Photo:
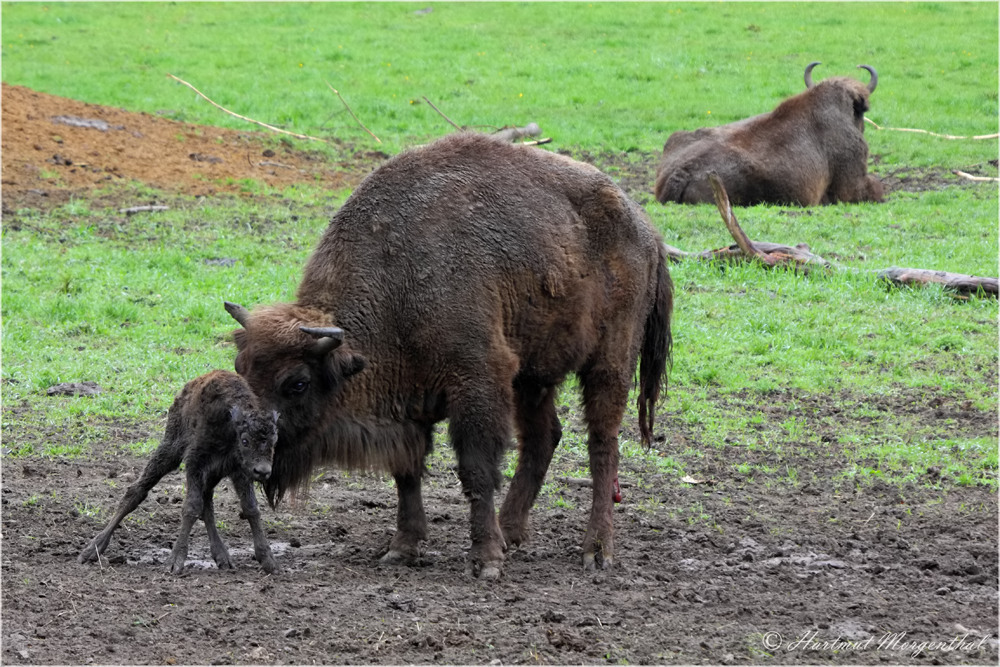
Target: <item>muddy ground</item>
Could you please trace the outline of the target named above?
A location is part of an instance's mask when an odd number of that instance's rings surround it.
[[[145,462],[122,452],[123,444],[161,432],[157,423],[105,425],[113,439],[85,460],[2,459],[2,661],[7,664],[122,664],[677,663],[998,664],[998,522],[996,494],[985,488],[944,486],[933,476],[903,485],[846,483],[836,451],[803,458],[792,441],[782,457],[735,446],[707,448],[692,485],[640,458],[622,460],[623,503],[616,507],[617,566],[609,572],[583,573],[579,556],[590,492],[556,465],[550,474],[556,483],[534,510],[532,543],[510,554],[501,580],[481,583],[464,574],[468,535],[467,511],[448,452],[434,456],[425,491],[431,534],[421,561],[409,567],[383,567],[376,562],[394,527],[395,491],[386,477],[327,471],[315,484],[309,502],[264,511],[281,574],[265,575],[251,557],[250,536],[231,489],[219,489],[216,511],[237,569],[221,571],[212,566],[204,529],[196,527],[186,574],[172,577],[163,565],[180,523],[181,476],[168,476],[118,532],[101,565],[79,566],[75,558]],[[171,195],[239,196],[241,178],[281,184],[307,180],[335,188],[356,183],[382,156],[348,150],[338,164],[294,150],[269,136],[179,124],[162,118],[75,102],[3,85],[3,225],[15,225],[22,208],[48,208],[81,196],[113,208],[156,203]],[[998,416],[973,409],[957,395],[899,390],[866,405],[878,421],[903,412],[960,437],[996,437]],[[840,401],[776,391],[763,408],[774,424],[807,412],[813,423],[837,424]],[[586,156],[610,172],[638,199],[646,200],[656,157]],[[746,460],[805,471],[798,484],[751,482],[733,468]],[[887,182],[890,189],[923,189],[959,184],[944,170]],[[666,452],[698,442],[699,435],[661,415],[667,437],[656,446]],[[831,425],[822,442],[837,443],[837,427]],[[3,433],[5,449],[17,442],[17,432]],[[134,184],[149,184],[163,194],[151,195]],[[72,434],[52,433],[53,443]]]

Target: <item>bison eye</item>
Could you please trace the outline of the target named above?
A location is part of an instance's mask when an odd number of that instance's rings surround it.
[[[292,395],[302,394],[309,387],[309,382],[304,380],[301,380],[290,383],[287,389],[288,393]]]
[[[242,444],[244,447],[248,446],[248,439],[246,438],[242,438]]]

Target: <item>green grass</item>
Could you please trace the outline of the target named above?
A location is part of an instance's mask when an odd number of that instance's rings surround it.
[[[824,61],[816,76],[857,75],[856,64],[867,63],[879,69],[880,81],[870,116],[881,125],[925,129],[962,136],[997,131],[997,6],[993,3],[727,3],[579,3],[435,3],[426,15],[413,3],[7,3],[3,5],[3,79],[58,95],[156,113],[192,122],[247,129],[246,123],[222,113],[165,74],[186,79],[222,106],[247,116],[308,134],[371,143],[326,85],[332,84],[390,151],[449,131],[448,123],[422,100],[425,95],[458,123],[471,126],[500,126],[534,121],[561,146],[576,145],[625,151],[659,150],[670,131],[735,120],[767,110],[802,88],[802,70],[811,59]],[[871,133],[872,151],[893,165],[936,166],[943,150],[957,167],[995,156],[995,147],[887,133]]]
[[[968,135],[997,132],[997,7],[995,3],[435,4],[430,14],[415,14],[423,5],[387,3],[127,3],[3,4],[3,81],[63,96],[204,124],[254,130],[165,76],[169,72],[186,79],[228,109],[293,130],[334,139],[330,152],[375,147],[325,85],[336,86],[389,153],[449,132],[451,127],[421,99],[426,95],[456,122],[481,127],[538,122],[556,149],[638,163],[657,153],[671,131],[727,122],[762,112],[799,90],[805,62],[823,60],[815,76],[858,75],[855,64],[872,64],[881,76],[869,116],[882,125]],[[739,448],[726,474],[743,484],[803,485],[813,473],[801,462],[815,456],[842,462],[844,483],[925,481],[928,469],[940,470],[940,484],[997,484],[996,434],[949,417],[929,421],[924,407],[935,399],[994,416],[997,409],[997,301],[989,299],[958,300],[940,289],[888,289],[873,279],[875,270],[895,265],[997,276],[997,187],[955,184],[922,192],[894,192],[885,204],[793,209],[763,205],[736,211],[751,238],[793,244],[802,241],[844,270],[810,275],[690,261],[670,267],[677,288],[671,392],[659,411],[666,442],[646,453],[626,438],[622,452],[647,470],[674,478],[700,475],[705,458]],[[209,369],[232,367],[231,320],[220,306],[224,298],[250,305],[292,299],[305,259],[346,192],[328,193],[305,187],[276,192],[246,181],[255,201],[177,199],[169,212],[127,217],[79,199],[48,213],[17,211],[17,228],[3,227],[3,441],[8,455],[84,456],[126,423],[130,450],[143,455],[155,445],[166,409],[184,382]],[[868,129],[876,174],[947,173],[996,159],[997,141],[960,141]],[[693,252],[731,243],[713,206],[656,205],[646,189],[635,194],[669,243]],[[106,389],[94,398],[54,398],[44,395],[51,383],[92,379]],[[586,472],[585,438],[568,432],[556,460],[565,469]],[[563,391],[559,405],[576,409],[573,385]],[[136,185],[136,193],[154,199],[159,193]]]

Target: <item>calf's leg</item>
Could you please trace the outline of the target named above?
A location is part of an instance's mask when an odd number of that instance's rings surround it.
[[[78,562],[85,563],[99,559],[105,552],[110,542],[112,535],[125,517],[137,508],[160,479],[168,473],[178,468],[181,462],[183,449],[172,440],[165,440],[154,453],[137,481],[129,487],[117,507],[113,517],[106,526],[87,546],[78,557]]]
[[[214,490],[218,483],[219,479],[211,479],[206,482],[202,498],[203,509],[201,517],[204,523],[210,542],[211,555],[220,570],[233,568],[229,552],[218,530],[214,514]]]
[[[279,571],[279,567],[273,555],[262,526],[259,507],[256,498],[252,482],[249,477],[244,474],[237,474],[232,477],[233,484],[241,502],[241,516],[248,521],[252,532],[255,556],[265,572],[274,573]]]
[[[189,545],[190,533],[194,524],[204,514],[206,486],[210,495],[215,485],[209,486],[204,478],[189,471],[187,478],[187,491],[182,513],[182,520],[180,532],[167,561],[171,573],[178,575],[183,572]],[[216,530],[213,517],[210,533]],[[213,557],[215,548],[213,544]]]

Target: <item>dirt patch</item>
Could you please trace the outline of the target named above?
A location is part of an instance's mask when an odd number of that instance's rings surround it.
[[[533,512],[532,542],[509,555],[503,578],[492,584],[465,575],[469,513],[448,453],[434,459],[424,489],[431,535],[420,561],[408,567],[383,567],[377,562],[394,529],[396,499],[391,480],[328,470],[316,481],[309,503],[263,512],[282,574],[268,577],[253,561],[249,533],[231,489],[219,487],[216,509],[237,570],[215,570],[202,526],[195,528],[186,575],[171,577],[164,564],[180,524],[182,476],[169,475],[118,531],[102,565],[81,566],[75,560],[146,462],[125,452],[130,443],[163,431],[161,422],[97,424],[106,435],[104,447],[80,461],[4,457],[2,476],[2,661],[7,664],[137,664],[672,663],[997,664],[997,495],[987,489],[944,484],[933,471],[907,484],[859,483],[846,476],[836,442],[863,429],[839,411],[850,402],[775,391],[762,407],[750,396],[713,397],[737,410],[761,410],[767,427],[797,416],[823,426],[823,451],[790,438],[776,453],[728,443],[708,447],[697,431],[664,414],[663,457],[694,446],[700,453],[692,484],[653,459],[623,458],[621,477],[626,501],[616,507],[616,568],[607,572],[584,574],[579,561],[591,490],[571,479],[584,461],[567,454],[550,471],[550,485]],[[50,208],[77,196],[110,204],[134,204],[135,183],[182,195],[241,195],[244,178],[273,185],[310,182],[334,189],[353,184],[384,156],[349,152],[351,158],[336,164],[263,135],[200,127],[67,100],[3,85],[3,198],[5,217],[21,208]],[[943,436],[996,437],[998,419],[952,396],[919,396],[899,389],[864,407],[876,434],[879,420],[903,413],[921,433],[940,426]],[[645,202],[658,155],[579,155],[613,174],[634,197]],[[80,434],[53,427],[23,437],[72,446]],[[570,414],[564,419],[567,437],[580,436],[581,424]],[[778,471],[749,476],[738,471],[746,462]],[[4,425],[16,423],[23,406],[4,406]],[[800,471],[796,482],[783,479],[789,469]]]
[[[173,578],[164,564],[179,527],[183,488],[180,474],[168,475],[117,533],[102,565],[79,566],[74,560],[142,469],[144,459],[120,453],[133,433],[157,431],[161,425],[107,424],[108,441],[87,460],[6,459],[3,474],[3,661],[8,664],[139,664],[666,663],[997,664],[997,497],[982,487],[942,490],[935,470],[911,484],[859,483],[842,476],[844,462],[835,452],[844,402],[775,391],[766,407],[768,423],[796,415],[824,425],[825,456],[788,441],[780,454],[738,446],[704,447],[690,484],[648,459],[624,458],[620,474],[626,501],[616,507],[617,564],[612,571],[586,574],[580,566],[580,549],[591,491],[572,476],[585,461],[567,452],[550,470],[550,487],[534,508],[532,542],[509,555],[503,578],[490,584],[465,575],[469,514],[449,455],[434,457],[424,488],[431,534],[420,561],[408,567],[378,565],[395,525],[395,493],[390,479],[328,470],[315,482],[309,502],[264,513],[281,574],[268,577],[253,560],[249,533],[232,489],[219,487],[216,509],[237,570],[219,572],[212,563],[203,527],[196,527],[185,575]],[[969,438],[996,434],[996,416],[976,411],[955,396],[902,395],[887,395],[875,407],[887,417],[903,410],[921,425],[946,422]],[[695,431],[670,428],[661,446],[665,455],[702,440]],[[740,464],[765,464],[777,473],[740,474]],[[781,480],[788,468],[802,471],[796,484]],[[746,396],[725,397],[737,409],[748,409]],[[570,414],[564,421],[569,435],[581,429]]]
[[[144,114],[57,97],[4,83],[2,87],[2,185],[4,213],[26,207],[46,209],[66,203],[72,198],[89,197],[96,191],[113,191],[138,183],[171,193],[205,196],[246,191],[252,181],[276,187],[307,183],[334,190],[356,185],[364,174],[386,155],[374,153],[352,154],[338,164],[319,152],[299,151],[276,136],[195,125]]]

